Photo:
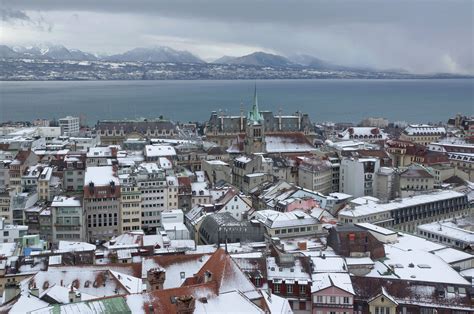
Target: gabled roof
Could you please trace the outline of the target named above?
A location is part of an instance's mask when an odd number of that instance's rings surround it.
[[[385,297],[395,304],[398,305],[398,303],[386,290],[382,285],[381,290],[377,295],[376,295],[371,298],[366,302],[370,303],[371,302],[380,296],[384,296]]]
[[[256,288],[229,255],[222,249],[218,249],[209,259],[195,276],[190,280],[186,280],[183,286],[186,286],[192,284],[201,284],[205,282],[209,272],[211,276],[210,280],[216,282],[217,286],[216,285],[217,291],[215,292],[221,293],[235,290],[236,288],[245,293],[246,292],[256,291]]]
[[[312,275],[312,279],[313,283],[311,289],[312,293],[320,291],[326,289],[330,287],[335,287],[342,290],[354,295],[355,293],[352,285],[351,278],[348,273],[318,273]]]

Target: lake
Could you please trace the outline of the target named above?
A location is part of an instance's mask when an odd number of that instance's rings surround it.
[[[36,118],[58,118],[68,115],[83,115],[91,126],[99,119],[114,119],[146,117],[155,118],[161,115],[176,121],[204,121],[208,119],[212,111],[223,111],[229,114],[239,114],[241,106],[245,111],[251,107],[255,81],[249,80],[210,81],[202,80],[192,81],[45,81],[23,82],[0,82],[0,121],[32,120]],[[260,109],[289,114],[298,111],[308,113],[313,121],[358,122],[366,117],[385,117],[391,121],[430,122],[446,121],[457,113],[474,115],[474,79],[434,79],[432,80],[263,80],[257,82]]]

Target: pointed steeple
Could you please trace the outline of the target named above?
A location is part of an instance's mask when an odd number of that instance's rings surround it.
[[[254,102],[252,108],[253,109],[249,112],[248,119],[249,123],[256,124],[261,123],[262,120],[263,122],[263,118],[259,110],[258,106],[258,102],[257,87],[255,82],[254,95]]]

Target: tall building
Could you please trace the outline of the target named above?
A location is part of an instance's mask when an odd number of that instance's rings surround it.
[[[375,192],[375,186],[376,174],[380,167],[380,160],[377,158],[344,158],[341,160],[340,171],[340,192],[349,194],[355,197],[368,196],[373,196]]]
[[[137,230],[141,230],[142,219],[141,214],[141,192],[134,179],[134,178],[127,174],[128,175],[120,175],[121,185],[121,201],[120,205],[121,215],[121,233]]]
[[[146,231],[156,230],[156,229],[160,224],[160,213],[168,207],[168,189],[165,171],[155,163],[141,163],[134,174],[136,182],[141,194],[141,202],[142,228]]]
[[[246,135],[244,143],[244,150],[246,154],[260,153],[264,153],[266,151],[265,146],[265,130],[263,121],[264,121],[263,115],[260,112],[258,106],[257,90],[255,86],[254,97],[254,103],[252,109],[249,113],[247,119]]]
[[[121,193],[119,180],[112,166],[104,166],[100,167],[87,167],[85,175],[84,196],[84,207],[87,223],[87,233],[86,237],[88,241],[100,241],[109,240],[111,237],[116,236],[120,233],[120,201]]]
[[[68,116],[63,118],[59,119],[59,125],[61,129],[61,133],[62,135],[71,136],[75,136],[79,134],[80,126],[80,122],[79,117]]]
[[[83,208],[81,203],[81,199],[76,197],[56,196],[53,200],[51,204],[52,234],[52,240],[56,243],[60,241],[85,241],[84,219]]]

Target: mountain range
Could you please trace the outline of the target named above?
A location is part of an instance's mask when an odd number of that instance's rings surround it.
[[[7,59],[29,59],[52,60],[65,61],[65,60],[88,61],[142,62],[204,64],[207,62],[187,51],[182,51],[163,46],[158,46],[147,48],[136,48],[120,54],[108,55],[99,55],[75,49],[69,49],[61,45],[43,44],[27,47],[16,46],[12,47],[4,45],[0,45],[0,58]],[[247,66],[266,67],[289,68],[309,68],[324,71],[377,71],[372,69],[341,66],[330,63],[313,56],[300,54],[289,57],[263,52],[255,52],[250,54],[238,57],[224,56],[210,63],[213,64],[242,65]]]

